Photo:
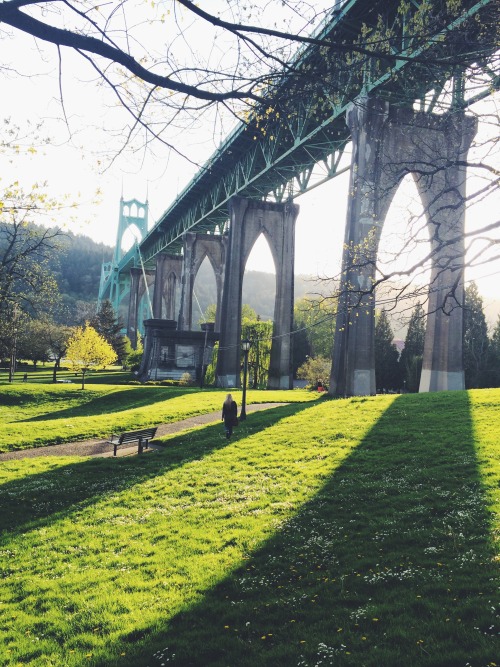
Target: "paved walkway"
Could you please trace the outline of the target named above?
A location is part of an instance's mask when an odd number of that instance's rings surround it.
[[[113,457],[113,446],[105,440],[91,439],[89,440],[59,444],[8,452],[0,454],[0,461],[28,458],[33,458],[39,456],[74,456],[97,457]],[[157,437],[176,433],[203,425],[221,421],[221,411],[194,416],[177,422],[159,425],[157,431]],[[269,409],[285,405],[285,403],[263,403],[247,405],[246,410],[247,414],[258,410]],[[128,456],[137,454],[137,444],[133,446],[117,448],[117,457]],[[149,447],[149,452],[163,447],[156,446],[153,441]]]

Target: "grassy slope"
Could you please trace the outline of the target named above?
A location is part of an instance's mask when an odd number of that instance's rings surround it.
[[[93,385],[82,391],[78,386],[58,385],[38,385],[30,383],[0,386],[0,452],[98,437],[105,437],[117,430],[129,430],[146,426],[176,421],[199,414],[220,410],[226,392],[210,390],[201,392],[197,389],[188,388],[143,387],[116,385]],[[246,403],[273,402],[298,402],[314,400],[318,397],[313,393],[304,391],[282,392],[248,391]],[[240,404],[242,394],[237,391],[233,396]]]
[[[166,451],[121,460],[41,459],[5,462],[0,467],[2,585],[0,589],[0,643],[5,652],[1,665],[85,665],[137,667],[169,664],[222,667],[348,665],[481,667],[499,662],[498,555],[500,460],[499,417],[500,389],[397,397],[387,396],[291,405],[252,415],[228,444],[216,425],[165,439]]]

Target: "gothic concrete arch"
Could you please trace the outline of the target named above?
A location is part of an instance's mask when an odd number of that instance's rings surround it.
[[[189,232],[184,235],[182,275],[181,302],[179,316],[179,330],[184,331],[192,330],[193,293],[196,276],[204,260],[208,259],[213,269],[216,283],[217,297],[215,331],[220,331],[222,296],[226,256],[227,237],[222,235],[205,234]]]
[[[276,290],[273,335],[268,387],[288,389],[294,386],[291,371],[291,334],[293,315],[293,303],[295,223],[300,207],[291,203],[279,204],[271,202],[254,201],[240,197],[233,197],[229,202],[230,222],[221,317],[221,332],[217,368],[217,385],[224,387],[238,387],[240,383],[242,284],[247,259],[258,237],[263,233],[272,252],[276,268]]]
[[[388,103],[368,97],[350,108],[346,119],[352,134],[353,145],[348,208],[342,268],[341,287],[335,337],[330,392],[337,396],[364,395],[374,394],[376,390],[374,345],[375,303],[372,289],[375,279],[376,260],[383,223],[394,194],[402,178],[408,173],[413,174],[426,211],[427,222],[434,240],[434,256],[432,260],[432,288],[430,295],[421,391],[443,388],[455,389],[463,388],[462,345],[462,310],[454,307],[448,314],[436,307],[451,279],[449,260],[453,254],[454,266],[455,306],[459,305],[463,289],[463,233],[465,202],[465,174],[462,164],[475,132],[475,120],[460,112],[439,116],[390,107]]]
[[[176,255],[165,253],[160,253],[156,259],[156,264],[153,297],[153,318],[158,319],[163,319],[176,320],[178,313],[177,308],[179,301],[179,297],[182,274],[182,269],[183,259],[181,255]]]

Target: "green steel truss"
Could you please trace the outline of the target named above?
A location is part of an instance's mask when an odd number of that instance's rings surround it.
[[[421,107],[431,112],[448,81],[453,81],[453,106],[464,108],[500,87],[499,73],[492,64],[492,39],[477,40],[473,47],[460,36],[461,28],[496,4],[496,0],[465,1],[460,15],[445,21],[439,29],[418,42],[404,29],[422,3],[413,0],[407,3],[407,14],[402,21],[397,9],[400,1],[346,0],[336,3],[328,21],[317,34],[317,38],[352,44],[364,30],[363,40],[379,27],[382,14],[386,29],[392,30],[391,55],[398,55],[388,63],[366,54],[352,58],[348,51],[328,58],[321,46],[309,45],[301,49],[288,73],[270,93],[269,112],[264,108],[255,111],[252,118],[235,129],[165,212],[139,246],[143,261],[150,262],[161,251],[175,252],[180,250],[183,234],[190,230],[213,232],[223,230],[228,218],[228,201],[235,195],[258,199],[292,199],[339,174],[339,163],[350,136],[344,120],[346,110],[352,102],[375,91],[395,104],[414,106],[415,100],[421,100]],[[466,59],[482,69],[485,83],[481,91],[468,94],[464,82],[464,63]],[[137,262],[137,252],[134,248],[121,259],[119,270],[124,271]],[[461,55],[459,67],[449,57],[450,50]],[[322,166],[321,178],[310,178],[317,164]]]

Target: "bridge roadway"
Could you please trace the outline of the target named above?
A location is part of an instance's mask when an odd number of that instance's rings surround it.
[[[270,197],[277,202],[296,197],[338,174],[338,165],[344,149],[350,140],[350,133],[345,121],[345,112],[352,101],[373,92],[386,97],[393,103],[407,105],[424,98],[433,89],[437,98],[450,76],[450,67],[440,67],[438,61],[447,56],[447,42],[453,42],[453,55],[457,57],[457,35],[469,19],[488,9],[496,0],[465,1],[463,14],[442,23],[437,31],[418,42],[413,38],[410,42],[403,28],[392,42],[392,54],[399,57],[384,63],[364,53],[355,56],[356,61],[347,62],[348,56],[338,52],[332,57],[325,57],[325,50],[315,43],[300,48],[290,71],[271,94],[272,101],[253,113],[249,120],[238,125],[164,213],[139,245],[142,259],[146,265],[161,251],[179,252],[183,234],[188,231],[209,232],[222,228],[228,217],[228,200],[235,195],[262,200]],[[398,0],[336,0],[330,15],[313,37],[319,41],[330,41],[343,46],[345,54],[358,37],[363,25],[376,26],[379,14],[383,14],[386,26],[395,25]],[[485,68],[490,84],[481,92],[467,98],[463,85],[456,81],[453,105],[464,108],[499,87],[499,74]],[[478,41],[471,54],[470,34],[463,42],[464,52],[471,62],[486,61],[492,50],[487,39],[483,49]],[[137,248],[131,248],[120,261],[117,272],[124,273],[137,264]],[[324,179],[311,181],[312,170],[320,162],[324,168]],[[420,1],[412,0],[411,6],[419,7]]]

